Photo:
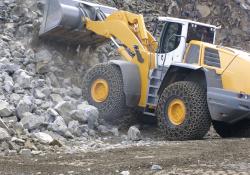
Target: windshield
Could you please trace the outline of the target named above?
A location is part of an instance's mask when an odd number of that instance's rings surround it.
[[[214,39],[214,35],[215,33],[213,29],[213,28],[205,26],[190,24],[189,23],[187,38],[187,43],[188,43],[192,40],[202,41],[205,42],[213,44]]]

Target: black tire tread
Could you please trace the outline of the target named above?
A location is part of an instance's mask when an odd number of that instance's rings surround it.
[[[206,92],[205,88],[201,87],[198,83],[187,81],[181,81],[172,84],[167,87],[163,92],[160,97],[157,109],[157,114],[158,124],[160,128],[165,134],[167,140],[185,140],[202,139],[208,131],[211,125],[211,119],[207,103]],[[168,101],[173,97],[177,97],[182,99],[186,105],[187,111],[187,116],[185,120],[182,124],[178,126],[172,125],[170,121],[168,122],[164,121],[165,106]]]
[[[83,98],[88,101],[89,104],[94,106],[98,108],[99,110],[100,115],[104,120],[108,121],[117,119],[124,114],[126,108],[125,101],[125,95],[123,91],[123,81],[122,74],[120,70],[120,68],[113,64],[109,63],[100,63],[102,64],[98,64],[89,70],[88,70],[84,77],[83,84]],[[110,90],[109,91],[109,95],[106,101],[105,101],[101,103],[97,103],[92,99],[91,94],[91,88],[92,82],[99,78],[105,79],[108,82]]]

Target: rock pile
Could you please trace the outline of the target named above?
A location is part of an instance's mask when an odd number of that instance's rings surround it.
[[[94,107],[87,104],[81,96],[82,77],[87,68],[92,65],[97,63],[106,61],[117,55],[110,43],[98,48],[93,52],[92,48],[72,48],[66,45],[57,45],[44,41],[38,40],[37,34],[42,18],[42,12],[44,0],[1,0],[0,6],[0,116],[4,122],[0,122],[0,149],[11,155],[19,152],[20,154],[29,156],[36,153],[43,148],[41,145],[52,145],[61,146],[60,139],[69,139],[77,137],[87,137],[95,135],[95,129],[104,134],[111,133],[115,135],[119,135],[118,130],[101,125],[100,126],[98,110]],[[185,1],[155,0],[157,1],[141,0],[99,0],[99,2],[138,13],[143,13],[148,27],[152,28],[152,19],[157,16],[172,16],[192,19],[217,25],[222,27],[218,34],[218,42],[230,46],[234,45],[245,49],[250,50],[250,4],[248,0],[232,0],[228,1],[224,0],[206,1],[201,0],[195,1],[191,0]],[[140,134],[136,127],[132,127],[129,132],[130,140],[140,140]]]
[[[0,80],[0,116],[2,119],[0,130],[0,142],[2,150],[9,154],[13,154],[17,152],[23,155],[27,155],[36,154],[42,145],[52,145],[61,146],[60,140],[78,137],[86,137],[95,136],[99,123],[99,112],[96,108],[87,104],[82,97],[82,91],[80,87],[80,78],[82,78],[86,69],[87,64],[79,64],[80,59],[73,61],[67,58],[60,51],[61,47],[55,48],[59,50],[56,50],[37,40],[36,32],[42,19],[42,8],[43,1],[39,1],[27,0],[23,1],[15,0],[5,0],[0,2]]]

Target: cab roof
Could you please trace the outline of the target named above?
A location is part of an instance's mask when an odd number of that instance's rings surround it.
[[[208,27],[216,29],[218,29],[221,27],[217,27],[217,26],[204,23],[193,21],[188,19],[184,19],[171,17],[158,17],[158,20],[161,21],[166,21],[177,22],[186,23],[190,23],[194,24]]]

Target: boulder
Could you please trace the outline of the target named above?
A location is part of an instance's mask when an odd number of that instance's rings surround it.
[[[31,83],[32,77],[28,75],[25,71],[21,71],[16,77],[17,77],[16,79],[16,83],[21,87],[25,89],[27,88],[31,88]]]
[[[41,143],[45,144],[49,144],[54,140],[49,134],[41,132],[37,132],[39,133],[34,133],[34,135]]]
[[[51,108],[47,109],[47,112],[50,116],[55,117],[59,116],[58,112]]]
[[[24,128],[28,129],[29,130],[40,129],[41,125],[45,123],[45,117],[41,116],[38,116],[33,114],[29,112],[27,112],[23,114],[23,117],[20,122],[23,124]]]
[[[7,117],[12,115],[14,110],[12,106],[10,106],[10,104],[8,102],[0,100],[0,117]]]
[[[98,127],[98,131],[102,133],[102,134],[106,134],[109,133],[110,130],[105,126],[103,125],[99,125]]]
[[[80,110],[73,110],[72,112],[71,110],[70,116],[71,118],[80,122],[81,123],[87,123],[88,120],[86,115],[85,115],[84,111]]]
[[[17,93],[12,93],[10,96],[10,101],[16,104],[20,99],[21,98],[20,95],[16,94]]]
[[[160,165],[153,164],[155,165],[152,165],[151,170],[155,171],[159,171],[163,169],[162,168]]]
[[[12,81],[7,80],[9,81],[4,81],[4,84],[3,88],[6,92],[10,93],[13,92],[14,88],[14,82]]]
[[[68,130],[75,136],[80,137],[82,135],[79,122],[74,120],[72,121],[70,121],[68,125]]]
[[[50,124],[49,124],[48,128],[57,133],[63,136],[65,136],[67,129],[68,129],[66,124],[64,120],[61,116],[57,116],[54,122]]]
[[[63,118],[68,125],[69,121],[71,121],[70,114],[70,113],[73,109],[74,111],[74,106],[69,102],[63,101],[59,103],[55,106],[55,109]]]
[[[34,107],[32,103],[32,97],[26,96],[21,100],[20,100],[16,108],[16,112],[18,117],[21,119],[23,118],[23,114],[27,112],[31,112],[32,111]]]
[[[40,74],[47,73],[49,70],[49,63],[52,59],[52,55],[49,51],[45,49],[42,49],[38,51],[35,55],[36,65],[36,69],[37,73],[42,73]]]
[[[8,140],[11,138],[9,134],[5,129],[1,128],[0,129],[0,142]]]
[[[87,118],[88,126],[90,129],[93,129],[98,126],[99,112],[97,108],[93,106],[89,105],[85,105],[85,106],[82,110],[84,114]]]
[[[77,98],[82,96],[82,89],[79,88],[75,86],[72,86],[74,87],[70,89],[69,95],[73,97]]]
[[[141,140],[141,134],[139,129],[135,126],[131,126],[128,131],[128,139],[133,141],[137,141]]]
[[[32,155],[31,150],[29,149],[21,149],[20,151],[20,155],[26,157],[31,157]]]
[[[50,94],[50,97],[52,101],[53,102],[57,104],[63,101],[63,97],[62,99],[61,95],[57,94]]]
[[[46,95],[42,93],[39,89],[36,89],[34,92],[34,97],[39,99],[43,99],[47,96]]]

